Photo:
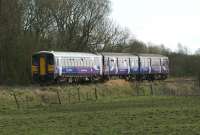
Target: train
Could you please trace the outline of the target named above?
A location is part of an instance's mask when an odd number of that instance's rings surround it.
[[[106,52],[98,53],[73,52],[45,51],[40,51],[32,54],[32,78],[33,82],[38,83],[46,83],[63,82],[67,82],[74,83],[72,82],[107,80],[114,78],[122,78],[128,80],[138,80],[136,81],[147,80],[151,81],[158,80],[164,80],[168,78],[169,72],[169,61],[168,57],[159,54],[155,54],[119,53]]]

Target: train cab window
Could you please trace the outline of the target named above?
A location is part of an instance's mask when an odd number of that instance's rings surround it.
[[[53,65],[54,65],[54,58],[52,54],[49,54],[48,56],[47,54],[48,64]]]
[[[36,55],[32,56],[32,64],[36,66],[39,66],[39,55]]]

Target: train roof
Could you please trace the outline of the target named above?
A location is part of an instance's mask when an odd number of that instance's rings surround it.
[[[41,51],[34,54],[36,54],[46,53],[47,54],[52,54],[57,57],[100,57],[101,55],[108,56],[125,56],[138,57],[136,56],[143,57],[162,57],[167,58],[169,57],[159,54],[155,54],[141,53],[137,54],[131,53],[121,53],[105,52],[99,53],[97,54],[93,53],[77,52],[67,52],[51,51]]]
[[[104,52],[100,54],[103,54],[101,55],[108,56],[133,56],[131,57],[137,56],[135,54],[127,53],[116,53],[108,52]]]
[[[35,54],[47,53],[52,54],[56,57],[99,57],[99,55],[92,53],[78,52],[66,52],[52,51],[41,51]]]
[[[136,55],[139,55],[137,56],[146,57],[166,57],[166,58],[168,57],[160,54],[151,54],[145,53],[141,53]]]

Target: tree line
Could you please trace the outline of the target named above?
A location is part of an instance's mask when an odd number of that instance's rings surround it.
[[[170,57],[171,63],[170,67],[173,75],[182,76],[186,75],[187,76],[194,75],[198,71],[197,67],[191,65],[200,65],[199,56],[189,55],[182,53],[173,53],[163,45],[159,46],[149,45],[130,37],[130,33],[127,29],[122,28],[113,21],[109,16],[111,12],[111,7],[112,3],[108,0],[0,0],[0,84],[28,84],[31,80],[31,56],[34,52],[42,50],[68,51],[101,52],[105,51],[109,52],[152,53],[158,53],[166,55]]]

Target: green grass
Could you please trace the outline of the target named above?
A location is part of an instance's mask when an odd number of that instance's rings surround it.
[[[167,83],[157,82],[153,83],[153,89],[151,89],[151,84],[144,82],[138,85],[127,82],[115,80],[104,84],[99,84],[81,85],[79,90],[80,102],[78,99],[78,91],[77,86],[59,86],[39,87],[35,86],[27,87],[0,87],[0,135],[122,135],[145,134],[143,135],[156,134],[160,135],[167,134],[192,135],[200,133],[200,95],[200,90],[195,83],[187,82]],[[13,93],[15,93],[20,106],[18,109],[14,98]],[[62,104],[58,104],[58,100],[57,91],[59,93]],[[95,87],[97,90],[98,100],[95,99]]]
[[[16,134],[23,135],[56,135],[54,134],[63,135],[116,135],[151,134],[181,134],[190,135],[199,134],[200,130],[200,97],[169,97],[165,96],[159,97],[160,96],[155,97],[147,96],[135,97],[129,96],[131,97],[109,99],[105,100],[101,99],[97,101],[89,101],[80,103],[59,105],[60,104],[30,105],[24,106],[17,110],[15,104],[0,105],[0,135],[7,135]]]

